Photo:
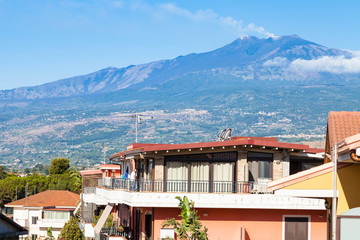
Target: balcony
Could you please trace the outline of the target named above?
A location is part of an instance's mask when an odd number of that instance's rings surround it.
[[[269,193],[267,186],[268,181],[251,182],[231,181],[211,181],[213,182],[206,181],[184,180],[141,180],[135,180],[120,178],[104,178],[102,179],[98,179],[98,187],[103,187],[107,189],[118,190],[124,190],[130,192],[151,192],[194,193],[236,193],[240,194],[261,193]],[[92,193],[93,189],[84,188],[84,193]]]
[[[116,236],[123,237],[127,239],[128,239],[129,232],[129,228],[126,228],[121,231],[117,228],[115,227],[112,227],[108,228],[103,228],[101,229],[101,233],[106,235],[107,236]]]
[[[108,203],[117,204],[125,204],[132,207],[177,207],[178,203],[177,196],[185,195],[195,202],[195,207],[200,208],[228,208],[230,205],[232,208],[261,209],[309,209],[316,210],[324,208],[322,200],[313,200],[298,198],[293,198],[289,202],[289,197],[273,195],[267,186],[270,179],[261,179],[256,182],[252,182],[200,181],[193,181],[157,180],[153,181],[149,180],[134,180],[119,178],[102,178],[97,180],[97,186],[91,186],[83,185],[83,191],[82,198],[84,202],[99,205],[107,205]],[[92,189],[86,190],[89,186]]]

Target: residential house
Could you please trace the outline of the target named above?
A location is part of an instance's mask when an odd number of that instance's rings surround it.
[[[33,240],[38,239],[44,239],[47,235],[47,228],[52,227],[53,236],[57,239],[64,224],[69,220],[71,215],[79,204],[80,200],[80,195],[68,191],[56,190],[48,190],[7,204],[4,206],[13,208],[13,219],[15,222],[28,230],[28,237]]]
[[[310,199],[273,195],[266,185],[270,182],[322,164],[324,159],[323,150],[311,148],[307,145],[278,142],[277,138],[249,137],[234,137],[226,141],[205,142],[180,144],[154,144],[132,143],[125,151],[110,156],[110,163],[100,169],[105,176],[97,179],[97,187],[83,185],[82,201],[86,204],[95,204],[97,209],[93,214],[98,214],[100,209],[104,209],[103,213],[94,229],[96,234],[104,234],[111,238],[124,237],[134,239],[152,239],[157,240],[175,236],[172,229],[162,229],[162,223],[169,218],[179,219],[178,201],[175,196],[186,196],[194,202],[202,223],[208,228],[209,239],[286,239],[285,234],[301,234],[290,224],[301,222],[303,239],[324,239],[326,235],[326,211],[324,199]],[[109,214],[112,214],[116,222],[114,228],[106,229],[102,227]],[[87,215],[83,222],[90,222],[91,216]],[[120,170],[120,175],[115,174]]]
[[[360,224],[360,193],[357,184],[360,180],[360,167],[359,163],[360,153],[360,112],[330,112],[328,117],[326,143],[326,151],[325,164],[275,181],[269,184],[269,188],[275,192],[275,195],[281,196],[306,197],[313,199],[323,199],[327,202],[328,239],[339,239],[343,240],[350,239],[360,239],[360,231],[357,226]]]
[[[23,227],[16,223],[12,220],[6,216],[4,214],[0,213],[0,239],[13,240],[17,240],[21,237],[28,234],[28,231]]]

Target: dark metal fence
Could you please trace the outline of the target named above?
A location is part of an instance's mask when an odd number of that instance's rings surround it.
[[[120,178],[110,178],[108,179],[99,179],[99,186],[105,187],[111,189],[119,189],[134,192],[183,192],[206,193],[241,193],[243,194],[256,192],[259,188],[259,183],[250,182],[232,181],[207,181],[185,180],[165,180],[167,181],[159,180],[135,180]],[[262,189],[267,189],[267,184],[263,186],[262,185]]]
[[[123,237],[128,238],[128,231],[119,231],[119,229],[115,227],[110,227],[112,228],[103,228],[102,227],[101,232],[109,236],[119,236]]]

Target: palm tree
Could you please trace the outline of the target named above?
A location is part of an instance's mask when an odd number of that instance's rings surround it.
[[[74,183],[75,188],[74,191],[77,192],[81,191],[82,183],[82,178],[80,174],[76,168],[74,167],[72,167],[69,172],[70,174],[70,176]]]

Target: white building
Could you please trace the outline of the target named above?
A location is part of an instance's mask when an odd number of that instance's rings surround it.
[[[7,204],[4,206],[13,208],[13,220],[20,225],[26,228],[29,233],[29,239],[35,240],[36,239],[44,239],[47,235],[47,228],[52,227],[53,236],[57,239],[63,226],[70,218],[71,213],[75,210],[80,200],[80,196],[69,191],[55,190],[49,190]]]

